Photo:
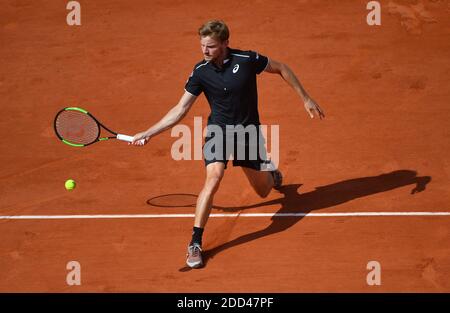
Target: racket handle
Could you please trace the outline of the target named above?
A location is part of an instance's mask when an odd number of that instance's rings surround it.
[[[124,134],[119,134],[115,137],[119,140],[130,142],[134,141],[133,140],[133,136],[123,135]]]
[[[134,137],[132,136],[131,136],[120,134],[119,133],[116,137],[116,139],[129,142],[131,143],[132,142]],[[142,138],[139,142],[140,144],[144,144],[145,140],[143,139]]]

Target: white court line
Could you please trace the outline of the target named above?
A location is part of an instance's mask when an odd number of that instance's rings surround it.
[[[306,217],[354,217],[387,216],[450,216],[450,212],[344,212],[342,213],[235,213],[211,214],[210,217]],[[119,215],[112,214],[108,215],[22,215],[0,216],[0,219],[18,220],[63,219],[116,219],[139,218],[193,218],[195,214],[135,214]]]

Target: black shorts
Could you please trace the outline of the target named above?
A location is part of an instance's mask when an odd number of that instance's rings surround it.
[[[226,168],[229,160],[232,160],[233,166],[239,166],[254,169],[259,171],[264,169],[266,165],[270,162],[267,157],[267,153],[265,145],[265,139],[258,126],[254,126],[254,131],[247,132],[241,129],[228,130],[221,127],[222,131],[219,132],[211,131],[210,125],[208,125],[207,133],[203,147],[203,155],[205,162],[205,166],[215,162],[220,162],[224,163]],[[216,128],[217,131],[220,129]]]

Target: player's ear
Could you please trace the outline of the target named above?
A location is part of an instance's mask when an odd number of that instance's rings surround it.
[[[226,47],[228,47],[229,43],[229,40],[228,39],[224,41],[223,42],[222,44]]]

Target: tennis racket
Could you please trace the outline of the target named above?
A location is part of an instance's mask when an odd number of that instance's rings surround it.
[[[54,120],[54,129],[57,136],[63,143],[75,147],[84,147],[100,141],[103,141],[111,139],[116,139],[128,142],[133,142],[133,136],[123,135],[125,134],[119,134],[111,130],[98,121],[94,116],[87,111],[83,109],[75,107],[67,107],[58,112]],[[110,135],[101,137],[101,129],[108,131]]]

